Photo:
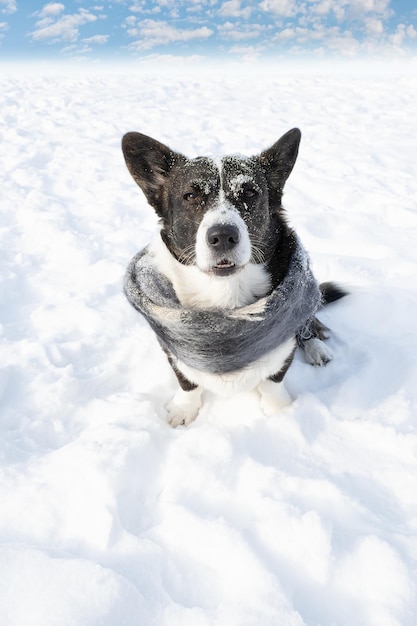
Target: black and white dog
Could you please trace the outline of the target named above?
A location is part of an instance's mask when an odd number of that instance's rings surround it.
[[[177,377],[180,387],[169,406],[168,422],[172,425],[188,424],[197,417],[204,388],[220,395],[257,388],[261,398],[261,406],[266,414],[273,414],[291,401],[283,382],[298,343],[304,351],[307,362],[313,365],[325,365],[333,356],[324,342],[328,329],[314,316],[321,306],[346,294],[332,283],[318,285],[311,272],[308,257],[295,233],[286,222],[281,203],[284,185],[296,161],[301,134],[297,128],[288,132],[270,148],[255,157],[227,156],[218,162],[206,157],[189,159],[148,136],[134,132],[125,135],[121,144],[129,171],[160,218],[161,229],[152,243],[134,257],[126,273],[125,292],[130,303],[146,317],[157,336]]]

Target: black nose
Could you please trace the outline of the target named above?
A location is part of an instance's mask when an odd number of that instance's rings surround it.
[[[238,243],[240,238],[238,228],[233,225],[228,224],[224,225],[214,225],[207,230],[206,239],[209,246],[220,252],[225,252],[234,248]]]

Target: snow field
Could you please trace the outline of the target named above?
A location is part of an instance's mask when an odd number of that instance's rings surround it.
[[[414,626],[416,615],[417,512],[416,351],[416,275],[417,195],[415,155],[417,80],[406,68],[382,75],[365,66],[354,73],[312,71],[241,75],[131,74],[5,75],[0,88],[2,185],[0,291],[0,624],[19,626]],[[323,369],[312,369],[298,355],[287,376],[288,386],[296,401],[279,415],[268,418],[261,414],[255,394],[246,393],[224,401],[207,394],[200,416],[189,428],[173,430],[164,423],[164,405],[174,393],[176,382],[149,328],[126,302],[120,285],[129,259],[148,242],[158,222],[125,168],[120,147],[121,136],[132,129],[149,134],[187,155],[237,153],[254,154],[267,147],[294,125],[304,132],[299,157],[283,197],[289,218],[310,254],[318,279],[339,281],[352,290],[350,297],[323,310],[320,318],[332,328],[333,362]]]

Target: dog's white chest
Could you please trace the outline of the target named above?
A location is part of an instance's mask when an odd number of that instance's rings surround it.
[[[234,275],[226,277],[221,277],[206,275],[193,267],[187,267],[185,272],[181,272],[181,276],[174,278],[174,287],[178,297],[183,306],[202,309],[234,309],[251,304],[268,293],[270,283],[270,279],[264,267],[250,263]]]

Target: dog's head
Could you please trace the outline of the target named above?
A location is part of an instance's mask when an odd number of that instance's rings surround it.
[[[286,181],[296,161],[301,134],[298,129],[292,129],[267,150],[254,157],[229,156],[222,158],[218,164],[212,159],[204,157],[189,159],[157,141],[140,133],[132,132],[125,135],[122,144],[123,152],[129,171],[162,221],[162,238],[171,252],[182,264],[196,264],[201,271],[221,276],[230,275],[250,262],[264,263],[269,243],[276,239],[280,217],[282,192]]]

